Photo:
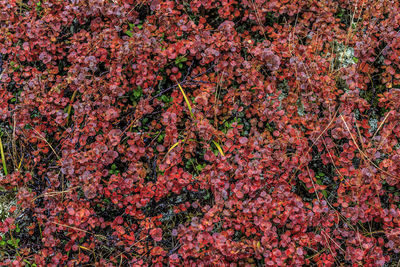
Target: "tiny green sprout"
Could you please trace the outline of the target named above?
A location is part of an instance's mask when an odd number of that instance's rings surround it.
[[[167,104],[172,102],[173,99],[171,99],[173,98],[165,95],[163,95],[160,97],[161,101],[162,101]]]
[[[112,164],[111,167],[111,169],[109,171],[110,174],[116,174],[114,175],[119,174],[119,170],[117,168],[116,164]]]
[[[162,143],[164,139],[165,135],[165,133],[162,133],[164,134],[160,134],[157,138],[157,142],[159,143]]]
[[[137,98],[139,98],[141,95],[141,91],[139,90],[135,90],[134,92],[134,96]]]
[[[182,68],[183,67],[182,63],[187,61],[187,58],[184,56],[180,56],[176,58],[175,61],[175,65],[178,65],[179,68]]]
[[[132,23],[127,24],[129,25],[129,28],[126,32],[125,30],[125,34],[129,36],[130,37],[134,36],[133,35],[133,30],[136,26],[138,29],[142,29],[143,27],[143,25],[141,24],[136,25]]]
[[[201,171],[203,170],[206,164],[204,162],[203,164],[199,164],[195,166],[196,170],[200,172]]]
[[[132,103],[137,103],[140,99],[143,93],[142,87],[140,86],[137,87],[137,88],[131,91],[129,95],[129,99],[130,99]]]
[[[19,247],[19,245],[20,239],[18,238],[13,238],[8,240],[7,239],[7,244],[14,248],[15,249]]]
[[[41,1],[38,1],[36,4],[35,10],[37,11],[35,12],[39,12],[43,9],[41,5],[42,4]]]

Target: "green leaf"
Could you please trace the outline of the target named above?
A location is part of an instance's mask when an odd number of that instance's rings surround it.
[[[178,65],[182,63],[187,61],[187,58],[183,56],[180,56],[175,59],[175,64]],[[183,66],[182,64],[181,66]]]
[[[127,31],[124,33],[130,37],[134,36],[132,35],[134,34],[130,31]]]
[[[172,102],[172,98],[165,95],[163,95],[160,97],[161,101],[163,101],[164,103],[168,103]]]
[[[195,165],[197,166],[195,167],[197,171],[200,171],[198,172],[202,171],[203,168],[204,170],[205,164],[197,164],[199,165]]]
[[[158,136],[157,141],[159,143],[163,142],[165,134],[162,134]]]
[[[13,248],[17,248],[19,243],[19,239],[18,238],[16,239],[11,239],[7,240],[7,244],[13,247]]]
[[[192,160],[188,160],[187,162],[186,160],[185,166],[188,170],[192,164],[193,166],[193,164]]]

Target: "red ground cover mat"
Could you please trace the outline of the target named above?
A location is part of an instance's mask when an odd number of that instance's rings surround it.
[[[394,266],[400,261],[400,3],[394,0],[178,0],[174,1],[148,0],[0,0],[0,208],[0,262],[7,266]]]

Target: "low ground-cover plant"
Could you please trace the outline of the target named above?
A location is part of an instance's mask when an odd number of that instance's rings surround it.
[[[294,1],[261,0],[121,1],[0,0],[0,125],[2,136],[0,192],[9,203],[0,223],[0,256],[2,264],[17,266],[111,266],[216,265],[263,266],[332,265],[380,266],[398,263],[400,246],[400,144],[400,5],[398,1],[385,0],[333,1],[300,0]]]

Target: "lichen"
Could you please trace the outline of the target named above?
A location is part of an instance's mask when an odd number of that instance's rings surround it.
[[[335,59],[331,61],[331,68],[336,70],[339,69],[344,68],[357,63],[359,59],[355,57],[354,49],[353,47],[344,45],[345,44],[335,42],[334,45],[333,43],[334,48],[333,50],[336,55]],[[332,53],[327,53],[328,58],[331,54]]]
[[[368,122],[369,122],[369,124],[371,128],[370,127],[369,131],[371,134],[375,133],[378,128],[378,119],[371,117]]]
[[[10,208],[17,205],[16,200],[14,196],[14,194],[10,194],[10,193],[4,190],[0,187],[0,222],[4,221],[4,220],[8,217],[12,215],[9,213]],[[1,170],[0,172],[0,178],[1,180],[4,176]],[[0,236],[1,238],[5,235],[1,233],[0,232]]]

